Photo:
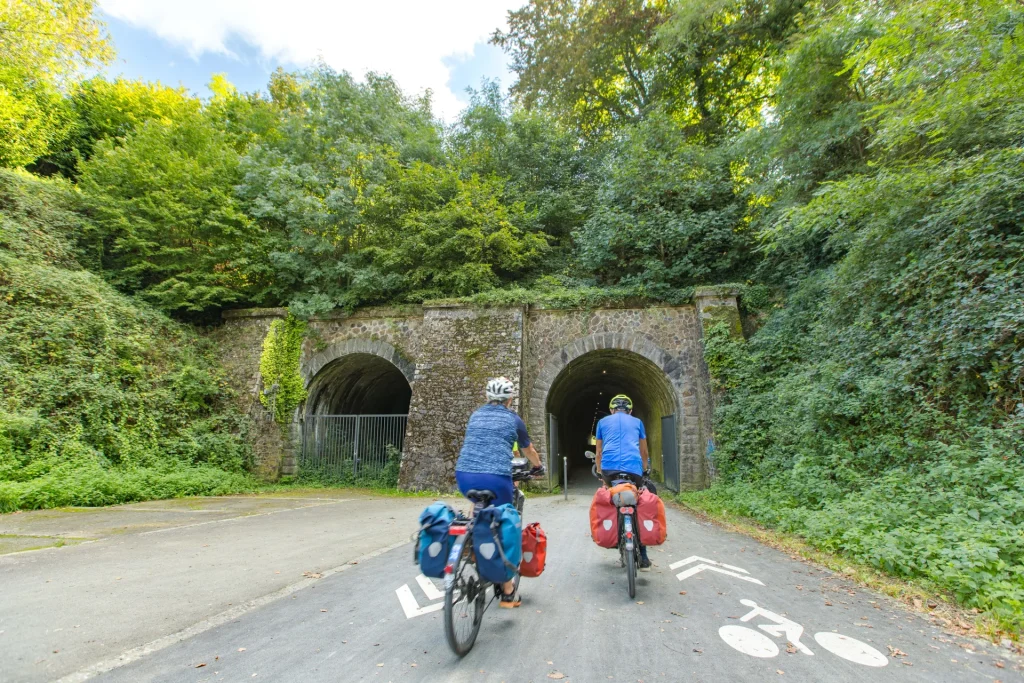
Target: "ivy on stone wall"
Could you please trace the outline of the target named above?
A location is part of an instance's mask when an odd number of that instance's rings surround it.
[[[261,404],[272,412],[277,422],[284,423],[290,420],[291,414],[307,396],[300,370],[301,347],[307,328],[306,322],[289,314],[286,318],[273,321],[264,342],[260,362],[260,371],[263,384],[263,390],[260,395]]]
[[[749,355],[743,336],[733,334],[729,323],[722,321],[715,321],[704,329],[704,358],[708,368],[713,390],[720,391],[734,389],[743,382],[749,368]]]

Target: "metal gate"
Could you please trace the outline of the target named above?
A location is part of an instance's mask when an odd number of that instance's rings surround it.
[[[300,472],[311,473],[342,480],[373,479],[382,473],[389,464],[393,467],[398,467],[396,462],[389,463],[389,445],[393,459],[401,454],[406,429],[407,415],[403,414],[388,415],[305,415],[302,427],[302,443],[299,465]]]
[[[560,455],[558,428],[558,422],[557,418],[554,414],[548,413],[548,465],[549,481],[552,487],[564,477],[564,473],[561,472],[562,461]]]
[[[675,415],[661,417],[662,458],[664,473],[664,479],[666,487],[673,491],[679,492],[679,475],[678,452]]]

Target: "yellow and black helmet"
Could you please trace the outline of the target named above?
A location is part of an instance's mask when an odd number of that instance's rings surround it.
[[[616,410],[624,410],[631,411],[633,408],[633,402],[626,394],[619,394],[610,399],[609,408],[613,412]]]

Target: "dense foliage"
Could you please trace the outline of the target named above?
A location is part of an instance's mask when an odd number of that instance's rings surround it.
[[[209,351],[194,331],[119,293],[98,276],[79,267],[70,241],[83,227],[74,190],[64,182],[40,181],[8,170],[0,172],[0,511],[61,505],[104,504],[157,497],[229,491],[252,487],[244,472],[248,452],[240,435],[244,423],[229,407],[230,392]]]
[[[529,1],[494,35],[519,77],[508,96],[484,82],[458,120],[446,126],[432,116],[429,98],[410,98],[385,74],[359,80],[323,65],[273,75],[265,93],[243,94],[215,75],[208,100],[157,85],[82,75],[111,57],[89,0],[37,0],[0,7],[0,76],[0,164],[68,179],[41,183],[5,174],[4,212],[0,384],[4,389],[0,453],[7,505],[50,505],[31,487],[69,462],[94,462],[89,472],[148,472],[172,460],[191,472],[236,472],[244,457],[216,375],[189,329],[167,319],[210,322],[227,306],[286,305],[298,319],[337,307],[444,299],[493,304],[586,305],[685,301],[695,285],[741,283],[749,341],[710,329],[705,352],[717,392],[716,485],[691,501],[751,516],[898,575],[929,582],[1018,629],[1024,624],[1024,290],[1024,149],[1024,9],[1009,0],[687,0]],[[43,45],[32,30],[68,36]]]
[[[713,333],[706,353],[717,385],[727,390],[717,414],[718,466],[724,481],[693,499],[708,507],[732,510],[805,536],[821,547],[840,551],[893,574],[926,580],[968,606],[982,608],[1016,631],[1024,625],[1024,324],[1024,168],[1022,95],[1014,86],[1024,75],[1024,15],[1019,8],[996,2],[918,3],[905,13],[872,3],[850,4],[822,17],[783,67],[779,110],[790,112],[765,132],[781,155],[780,168],[797,168],[813,149],[801,183],[829,177],[814,169],[828,149],[833,182],[806,196],[783,176],[776,181],[787,206],[774,212],[761,240],[771,251],[761,268],[791,285],[785,304],[746,345]],[[806,51],[824,46],[847,68],[839,85],[834,73],[809,74]],[[813,97],[831,100],[809,127],[809,111],[786,100],[806,103]]]

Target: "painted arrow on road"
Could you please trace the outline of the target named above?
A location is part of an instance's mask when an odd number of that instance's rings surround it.
[[[395,590],[405,616],[409,619],[443,609],[443,602],[420,607],[409,585],[406,584]],[[432,601],[444,598],[444,593],[425,575],[421,574],[416,577],[416,581],[428,599]]]
[[[697,556],[692,556],[672,564],[668,567],[673,570],[695,562],[699,563],[676,575],[678,580],[682,581],[703,571],[709,570],[763,586],[763,582],[748,575],[748,571],[742,568],[718,562]]]

